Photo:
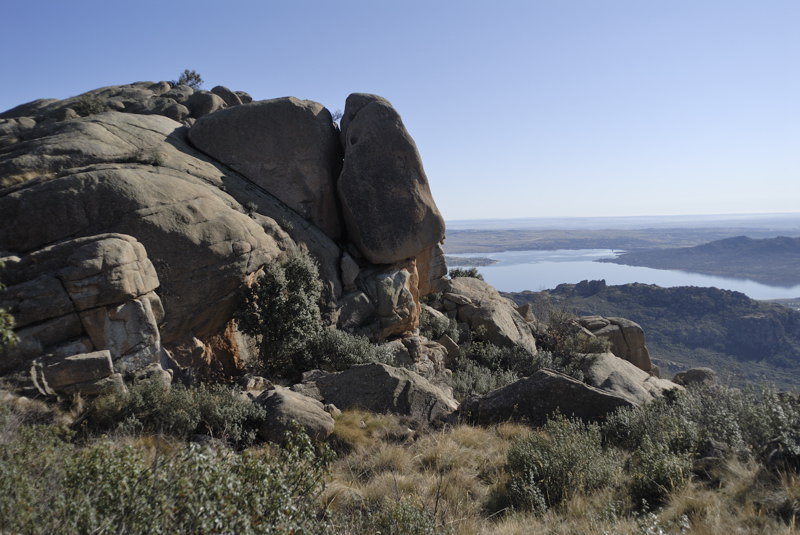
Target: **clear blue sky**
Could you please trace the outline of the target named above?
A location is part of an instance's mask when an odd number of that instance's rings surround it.
[[[147,80],[175,79],[184,67],[200,71],[208,88],[218,84],[250,92],[256,100],[289,95],[319,101],[332,110],[341,109],[349,92],[376,92],[394,103],[419,147],[435,198],[446,219],[720,213],[800,212],[800,0],[652,0],[448,1],[324,0],[208,2],[156,1],[6,0],[1,8],[0,111],[39,97],[65,98],[100,86]]]

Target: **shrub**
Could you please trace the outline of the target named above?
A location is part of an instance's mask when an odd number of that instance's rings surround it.
[[[691,456],[687,453],[675,453],[671,451],[667,444],[653,442],[646,437],[630,461],[628,469],[631,473],[632,478],[629,489],[634,505],[655,506],[663,504],[671,492],[680,487],[687,482],[691,473]]]
[[[445,316],[437,316],[431,313],[427,308],[423,307],[420,316],[420,334],[430,340],[437,340],[444,335],[449,336],[453,341],[458,342],[460,335],[458,325],[455,319],[449,318]]]
[[[105,112],[108,108],[105,102],[99,97],[92,95],[83,95],[71,106],[74,111],[82,117],[86,117],[92,115]]]
[[[128,389],[111,392],[96,399],[89,410],[87,420],[90,428],[96,431],[116,431],[124,434],[151,433],[165,434],[181,438],[188,438],[197,433],[203,433],[239,445],[251,444],[255,437],[255,428],[263,415],[263,409],[242,397],[238,390],[220,385],[214,386],[201,385],[197,388],[188,388],[178,384],[168,387],[157,379],[147,379],[132,384]]]
[[[594,424],[585,424],[580,421],[558,416],[547,422],[542,429],[513,441],[508,453],[507,466],[509,477],[507,488],[510,503],[516,508],[541,513],[548,508],[556,505],[578,492],[596,489],[613,484],[615,475],[619,468],[612,455],[607,455],[602,448],[600,428]]]
[[[331,371],[339,371],[347,369],[355,365],[376,362],[390,363],[393,359],[386,347],[373,344],[365,337],[355,335],[335,329],[323,329],[319,334],[309,340],[299,352],[296,359],[303,369],[321,368]]]
[[[386,499],[378,510],[371,515],[373,519],[369,526],[369,532],[390,535],[434,535],[441,532],[436,529],[436,524],[433,512],[415,504],[406,499],[396,500]]]
[[[331,457],[328,450],[316,451],[307,436],[295,431],[288,436],[287,445],[281,449],[249,450],[242,454],[191,445],[168,454],[157,452],[154,456],[145,451],[116,445],[106,438],[81,448],[65,442],[50,427],[24,427],[12,436],[4,439],[0,448],[0,523],[9,533],[126,533],[130,534],[203,533],[271,534],[276,533],[316,534],[328,532],[328,523],[318,515],[317,498],[324,487],[324,479]]]
[[[245,333],[262,337],[262,360],[265,370],[278,372],[302,371],[302,362],[293,362],[294,358],[302,361],[302,350],[307,343],[321,332],[322,325],[318,303],[321,293],[321,287],[316,262],[306,253],[295,253],[278,262],[267,265],[263,275],[251,286],[242,291],[242,304],[236,314],[236,319],[240,329]]]
[[[194,70],[185,69],[180,75],[177,81],[174,82],[175,85],[186,85],[194,89],[199,89],[203,86],[204,81],[199,73]]]
[[[462,268],[454,268],[450,269],[449,274],[451,279],[459,277],[468,277],[475,278],[481,280],[485,280],[481,274],[476,267],[471,267],[466,269]]]
[[[13,316],[9,312],[2,308],[0,308],[0,356],[8,348],[13,347],[16,343],[17,339],[13,329],[15,324]],[[4,290],[5,286],[0,280],[0,291]],[[0,270],[4,267],[4,263],[0,261]]]

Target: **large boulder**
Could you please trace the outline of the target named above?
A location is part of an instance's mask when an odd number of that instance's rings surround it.
[[[574,417],[589,421],[600,420],[619,408],[635,406],[634,402],[623,396],[593,387],[564,374],[548,369],[541,369],[529,377],[521,379],[509,385],[492,391],[480,397],[470,398],[462,403],[458,415],[463,420],[484,425],[494,424],[511,420],[528,423],[535,426],[542,426],[552,414],[557,412],[569,417]]]
[[[644,332],[640,325],[628,319],[617,317],[604,317],[595,315],[578,318],[579,324],[585,328],[595,336],[599,338],[605,338],[611,343],[611,352],[618,357],[630,362],[639,368],[647,372],[651,371],[653,366],[645,342]]]
[[[683,388],[669,380],[657,378],[639,368],[629,361],[619,358],[614,353],[605,353],[588,355],[585,359],[582,368],[584,375],[584,381],[588,384],[601,389],[624,397],[637,404],[644,404],[663,394],[668,390]]]
[[[47,395],[79,393],[85,395],[97,395],[109,389],[122,386],[122,377],[119,373],[115,373],[109,350],[104,350],[91,353],[78,354],[63,358],[52,358],[42,361],[35,362],[31,370],[32,380],[41,393]]]
[[[130,236],[119,234],[103,234],[64,241],[19,257],[5,257],[6,275],[9,286],[0,297],[0,305],[16,316],[21,343],[7,354],[0,369],[19,367],[19,361],[46,353],[62,353],[72,346],[77,353],[93,349],[107,350],[118,371],[132,371],[162,360],[161,338],[157,324],[165,318],[161,300],[155,291],[159,286],[159,280],[142,244]]]
[[[337,373],[323,375],[314,379],[315,386],[325,403],[331,403],[340,409],[359,408],[381,413],[389,412],[413,417],[423,422],[434,422],[444,419],[458,408],[458,403],[447,393],[413,371],[381,364],[365,364]]]
[[[237,302],[237,292],[244,278],[295,245],[273,221],[260,222],[248,216],[232,197],[220,189],[224,174],[214,166],[195,157],[177,132],[177,123],[161,116],[141,116],[111,112],[51,126],[42,136],[17,145],[26,145],[0,157],[0,175],[5,168],[24,172],[39,168],[41,173],[63,165],[63,174],[46,181],[30,181],[0,196],[0,212],[9,216],[0,223],[0,249],[22,255],[71,237],[113,232],[131,235],[144,245],[158,275],[166,318],[162,331],[165,342],[212,334],[224,329]],[[142,162],[153,154],[158,154],[158,161]],[[228,175],[226,179],[235,187],[237,181]],[[80,167],[96,161],[91,167]]]
[[[335,182],[340,171],[342,158],[336,129],[328,110],[319,103],[290,97],[286,97],[237,106],[200,118],[189,132],[189,139],[197,148],[241,173],[319,227],[331,238],[339,238],[341,229],[335,189]]]
[[[333,431],[335,423],[331,415],[327,412],[319,401],[277,385],[274,389],[265,391],[256,398],[254,402],[265,409],[265,419],[258,431],[259,438],[278,443],[284,442],[286,432],[292,429],[293,425],[300,426],[314,441],[321,441],[328,437]]]
[[[484,281],[470,277],[458,277],[451,280],[443,295],[444,307],[460,322],[466,323],[474,331],[479,331],[486,340],[499,346],[506,347],[519,346],[535,354],[537,350],[532,324],[526,321],[517,310],[513,302],[501,296],[496,289]]]
[[[716,372],[712,369],[707,367],[700,367],[696,368],[691,368],[687,370],[676,373],[672,380],[679,385],[685,386],[700,384],[713,384],[717,382]]]
[[[413,257],[443,241],[445,230],[444,221],[434,202],[416,145],[403,124],[398,113],[387,100],[375,95],[351,94],[347,99],[343,117],[341,137],[344,148],[344,164],[338,183],[339,197],[349,238],[368,261],[374,264],[392,264]]]

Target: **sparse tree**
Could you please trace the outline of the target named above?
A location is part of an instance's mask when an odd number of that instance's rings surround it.
[[[178,79],[175,83],[178,85],[186,85],[194,89],[198,89],[201,88],[204,82],[200,74],[194,70],[185,69],[180,75]]]

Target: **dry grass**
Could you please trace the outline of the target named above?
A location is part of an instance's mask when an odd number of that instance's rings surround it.
[[[800,516],[800,478],[795,474],[770,474],[757,464],[732,460],[719,468],[715,482],[696,480],[674,492],[663,508],[653,513],[637,512],[628,495],[626,477],[621,477],[618,485],[585,494],[578,494],[539,516],[504,508],[506,454],[512,439],[531,431],[528,427],[508,423],[486,428],[461,425],[436,431],[421,432],[400,442],[391,437],[406,424],[396,417],[348,410],[337,421],[337,440],[348,446],[334,464],[330,482],[322,498],[328,510],[338,518],[342,534],[372,533],[363,521],[384,511],[388,504],[409,503],[433,516],[435,526],[430,532],[463,535],[546,534],[550,535],[587,534],[654,535],[689,534],[706,535],[773,534],[780,535],[797,533],[795,525]]]

